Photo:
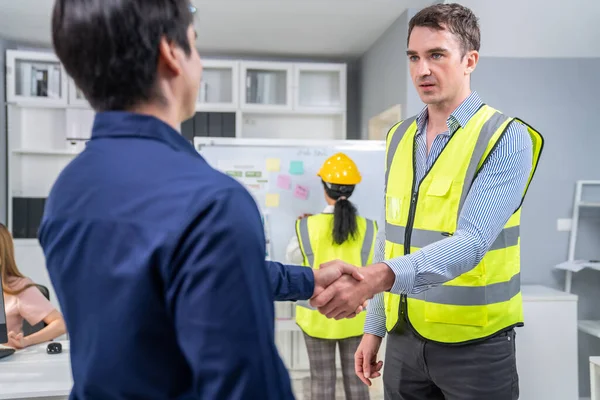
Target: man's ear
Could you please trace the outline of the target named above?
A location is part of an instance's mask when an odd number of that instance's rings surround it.
[[[471,51],[466,54],[467,62],[465,73],[465,75],[470,75],[475,69],[477,65],[479,57],[479,53],[477,51],[473,50],[474,51]]]
[[[159,44],[159,64],[161,64],[169,70],[172,74],[176,76],[182,73],[180,65],[176,54],[177,48],[174,42],[170,42],[164,37],[162,37]]]

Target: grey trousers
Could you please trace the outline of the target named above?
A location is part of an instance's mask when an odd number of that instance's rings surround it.
[[[345,395],[347,400],[369,400],[369,394],[368,387],[357,377],[354,367],[354,356],[362,337],[353,337],[339,340],[314,338],[304,333],[304,337],[307,348],[310,366],[311,378],[311,400],[335,400],[336,396],[335,392],[336,384],[336,348],[339,343],[340,350],[340,356]]]
[[[443,345],[424,341],[417,337],[407,328],[404,333],[389,333],[387,341],[383,378],[385,400],[516,400],[519,396],[519,385],[516,364],[515,331],[511,330],[479,343],[456,346]]]

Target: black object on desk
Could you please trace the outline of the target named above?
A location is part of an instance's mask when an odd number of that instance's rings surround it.
[[[62,352],[62,347],[61,343],[55,342],[51,342],[53,343],[49,343],[47,347],[47,353],[50,354],[58,354]]]
[[[1,347],[0,350],[0,359],[11,355],[16,352],[14,348],[6,347]]]

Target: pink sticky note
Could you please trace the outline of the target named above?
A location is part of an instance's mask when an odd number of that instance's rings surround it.
[[[291,183],[291,179],[289,176],[285,175],[279,175],[277,179],[277,185],[279,188],[286,189],[290,189]]]
[[[301,185],[296,185],[295,189],[294,194],[295,197],[300,199],[305,200],[308,198],[309,191],[308,188],[305,187]]]

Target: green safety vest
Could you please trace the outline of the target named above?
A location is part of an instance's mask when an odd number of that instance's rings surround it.
[[[332,236],[333,214],[318,214],[297,221],[296,226],[297,235],[304,260],[303,265],[317,269],[323,263],[337,259],[342,260],[350,264],[361,267],[372,263],[377,229],[376,222],[357,216],[357,223],[358,229],[355,238],[350,237],[340,245],[334,244]],[[353,318],[337,320],[327,318],[316,310],[297,305],[296,310],[296,322],[305,333],[312,337],[327,339],[342,339],[362,335],[365,321],[365,311]]]
[[[397,124],[388,132],[386,149],[386,233],[385,258],[389,259],[409,254],[453,234],[456,229],[459,215],[473,180],[495,146],[510,124],[518,121],[526,125],[533,144],[533,162],[527,187],[534,175],[543,146],[543,137],[527,123],[507,116],[484,104],[465,126],[458,129],[452,136],[436,161],[417,188],[413,192],[415,138],[417,126],[415,117]],[[415,295],[399,295],[385,292],[386,330],[391,331],[406,319],[418,334],[428,340],[445,343],[462,343],[488,337],[508,327],[522,325],[523,317],[520,283],[520,228],[521,206],[519,206],[480,263],[470,270],[442,285],[435,286]]]

